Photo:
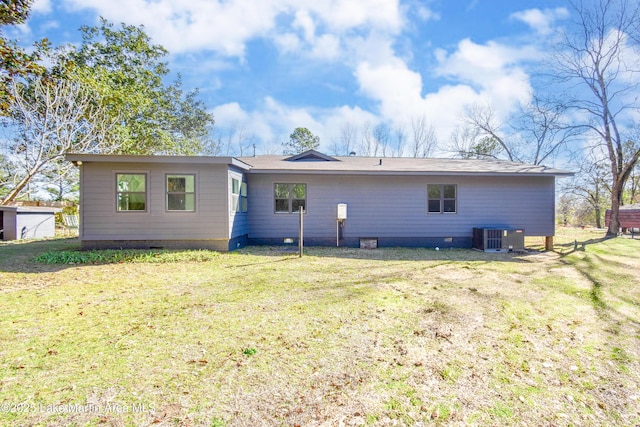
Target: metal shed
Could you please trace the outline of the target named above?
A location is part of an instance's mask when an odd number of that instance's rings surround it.
[[[60,208],[51,207],[17,206],[0,206],[0,240],[15,240],[33,238],[53,237],[55,234],[55,213],[60,212]]]

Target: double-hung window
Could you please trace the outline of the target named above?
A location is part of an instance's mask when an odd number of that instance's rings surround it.
[[[147,175],[144,173],[116,173],[116,186],[117,190],[116,199],[116,207],[117,211],[146,211],[147,199],[147,187],[146,183]]]
[[[168,211],[195,211],[195,175],[189,174],[168,174],[166,177],[166,205]]]
[[[298,213],[301,206],[305,212],[306,210],[306,199],[307,191],[306,184],[284,183],[275,183],[275,213]]]
[[[457,213],[457,190],[456,185],[444,185],[440,184],[432,185],[431,184],[427,186],[428,200],[428,213]]]
[[[231,211],[238,213],[246,213],[248,208],[247,199],[247,186],[246,182],[240,180],[232,177],[232,206]]]

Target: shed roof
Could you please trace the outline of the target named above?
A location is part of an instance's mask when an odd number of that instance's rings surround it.
[[[65,156],[66,160],[78,165],[78,162],[93,162],[126,163],[162,163],[185,164],[224,164],[231,165],[247,170],[251,167],[237,158],[226,156],[193,156],[161,155],[111,155],[89,154],[80,154],[70,153]]]
[[[0,211],[12,212],[25,213],[57,213],[62,211],[62,208],[57,207],[39,206],[29,206],[7,205],[0,205]]]

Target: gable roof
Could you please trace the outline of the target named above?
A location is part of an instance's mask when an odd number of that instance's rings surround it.
[[[285,159],[287,161],[337,161],[337,159],[333,157],[326,155],[315,150],[309,150]]]
[[[515,175],[520,176],[549,175],[556,176],[572,176],[573,172],[543,166],[498,160],[417,158],[395,157],[330,157],[335,161],[291,161],[292,157],[267,155],[252,157],[242,157],[238,159],[251,166],[251,173],[294,173],[317,174],[364,174],[387,175],[472,175],[495,176]],[[304,152],[296,157],[303,156]]]

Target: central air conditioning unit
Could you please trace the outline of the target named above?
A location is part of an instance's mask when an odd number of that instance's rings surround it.
[[[524,229],[515,229],[495,227],[496,228],[473,228],[473,248],[487,252],[501,252],[524,251],[524,238],[525,234]]]

